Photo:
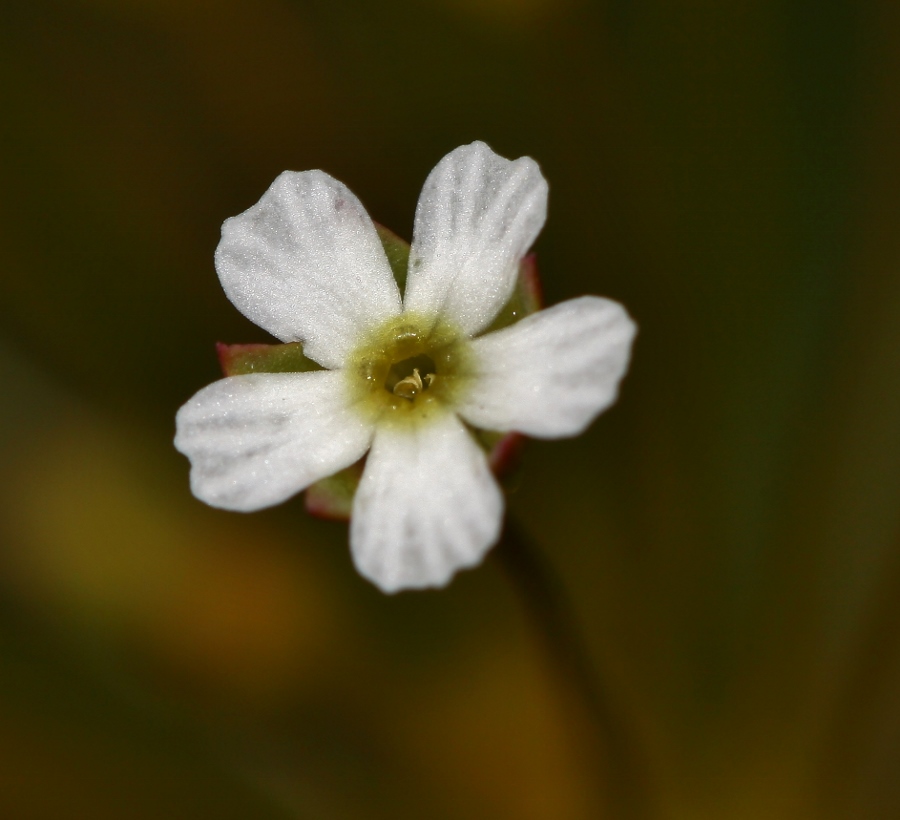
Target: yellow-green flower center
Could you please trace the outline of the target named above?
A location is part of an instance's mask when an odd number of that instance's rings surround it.
[[[468,338],[446,323],[429,321],[424,317],[406,313],[368,332],[351,356],[346,369],[353,403],[371,418],[381,423],[422,421],[456,405],[472,380],[472,356]]]

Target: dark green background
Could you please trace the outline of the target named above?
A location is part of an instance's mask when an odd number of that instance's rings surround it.
[[[0,8],[0,539],[0,813],[10,818],[586,818],[592,778],[567,728],[565,703],[496,561],[458,577],[447,591],[384,597],[353,572],[344,528],[307,519],[300,500],[250,517],[208,510],[189,496],[186,461],[171,448],[174,410],[218,374],[213,343],[268,341],[224,299],[211,263],[221,221],[252,205],[281,170],[322,168],[351,186],[377,220],[408,237],[418,191],[432,165],[454,146],[481,138],[504,156],[534,156],[551,184],[550,216],[537,248],[549,302],[593,292],[623,301],[641,328],[620,403],[578,440],[531,444],[513,504],[567,582],[594,654],[650,756],[661,818],[893,818],[900,815],[900,141],[900,13],[878,0],[609,0],[344,0],[6,0]]]

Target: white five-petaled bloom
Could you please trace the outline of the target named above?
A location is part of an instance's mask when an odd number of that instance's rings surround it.
[[[592,296],[579,297],[534,314],[504,329],[483,334],[511,296],[520,261],[540,232],[546,218],[547,184],[533,159],[506,160],[478,141],[446,155],[427,178],[417,207],[405,294],[401,295],[373,223],[356,197],[342,184],[321,171],[283,172],[255,206],[224,223],[215,263],[226,294],[243,314],[284,342],[302,342],[305,354],[325,369],[312,372],[251,374],[228,377],[201,390],[178,411],[175,445],[192,461],[191,484],[195,496],[216,507],[247,512],[274,505],[369,454],[353,504],[349,542],[357,569],[385,591],[445,585],[457,570],[477,564],[500,535],[504,499],[480,447],[465,426],[544,438],[568,437],[581,433],[616,397],[619,382],[626,369],[635,326],[619,303]]]

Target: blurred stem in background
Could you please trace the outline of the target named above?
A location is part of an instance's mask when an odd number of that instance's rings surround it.
[[[545,652],[558,677],[573,726],[573,737],[579,745],[579,758],[587,761],[586,770],[595,788],[591,808],[610,820],[647,820],[656,816],[654,792],[648,761],[632,716],[591,658],[577,618],[560,578],[535,542],[512,515],[508,513],[500,541],[495,553],[518,596]]]
[[[900,559],[895,552],[876,600],[862,626],[847,668],[846,679],[834,705],[834,716],[824,732],[815,790],[819,803],[817,809],[820,817],[850,817],[859,798],[860,784],[865,782],[867,770],[873,768],[873,752],[878,749],[884,714],[890,709],[891,694],[896,685],[900,652],[900,624],[898,620],[897,602],[900,598]]]

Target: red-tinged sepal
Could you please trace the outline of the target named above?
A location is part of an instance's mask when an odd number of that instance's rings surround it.
[[[502,436],[488,453],[488,463],[493,473],[501,480],[513,475],[520,466],[522,454],[527,440],[526,436],[516,432],[512,432]]]
[[[475,434],[477,440],[486,452],[489,467],[495,476],[502,484],[506,485],[509,479],[514,477],[521,463],[521,458],[527,437],[517,432],[503,433],[491,431],[477,430]]]
[[[535,253],[530,253],[523,258],[520,264],[517,288],[522,304],[523,315],[527,316],[545,307],[543,289]]]

